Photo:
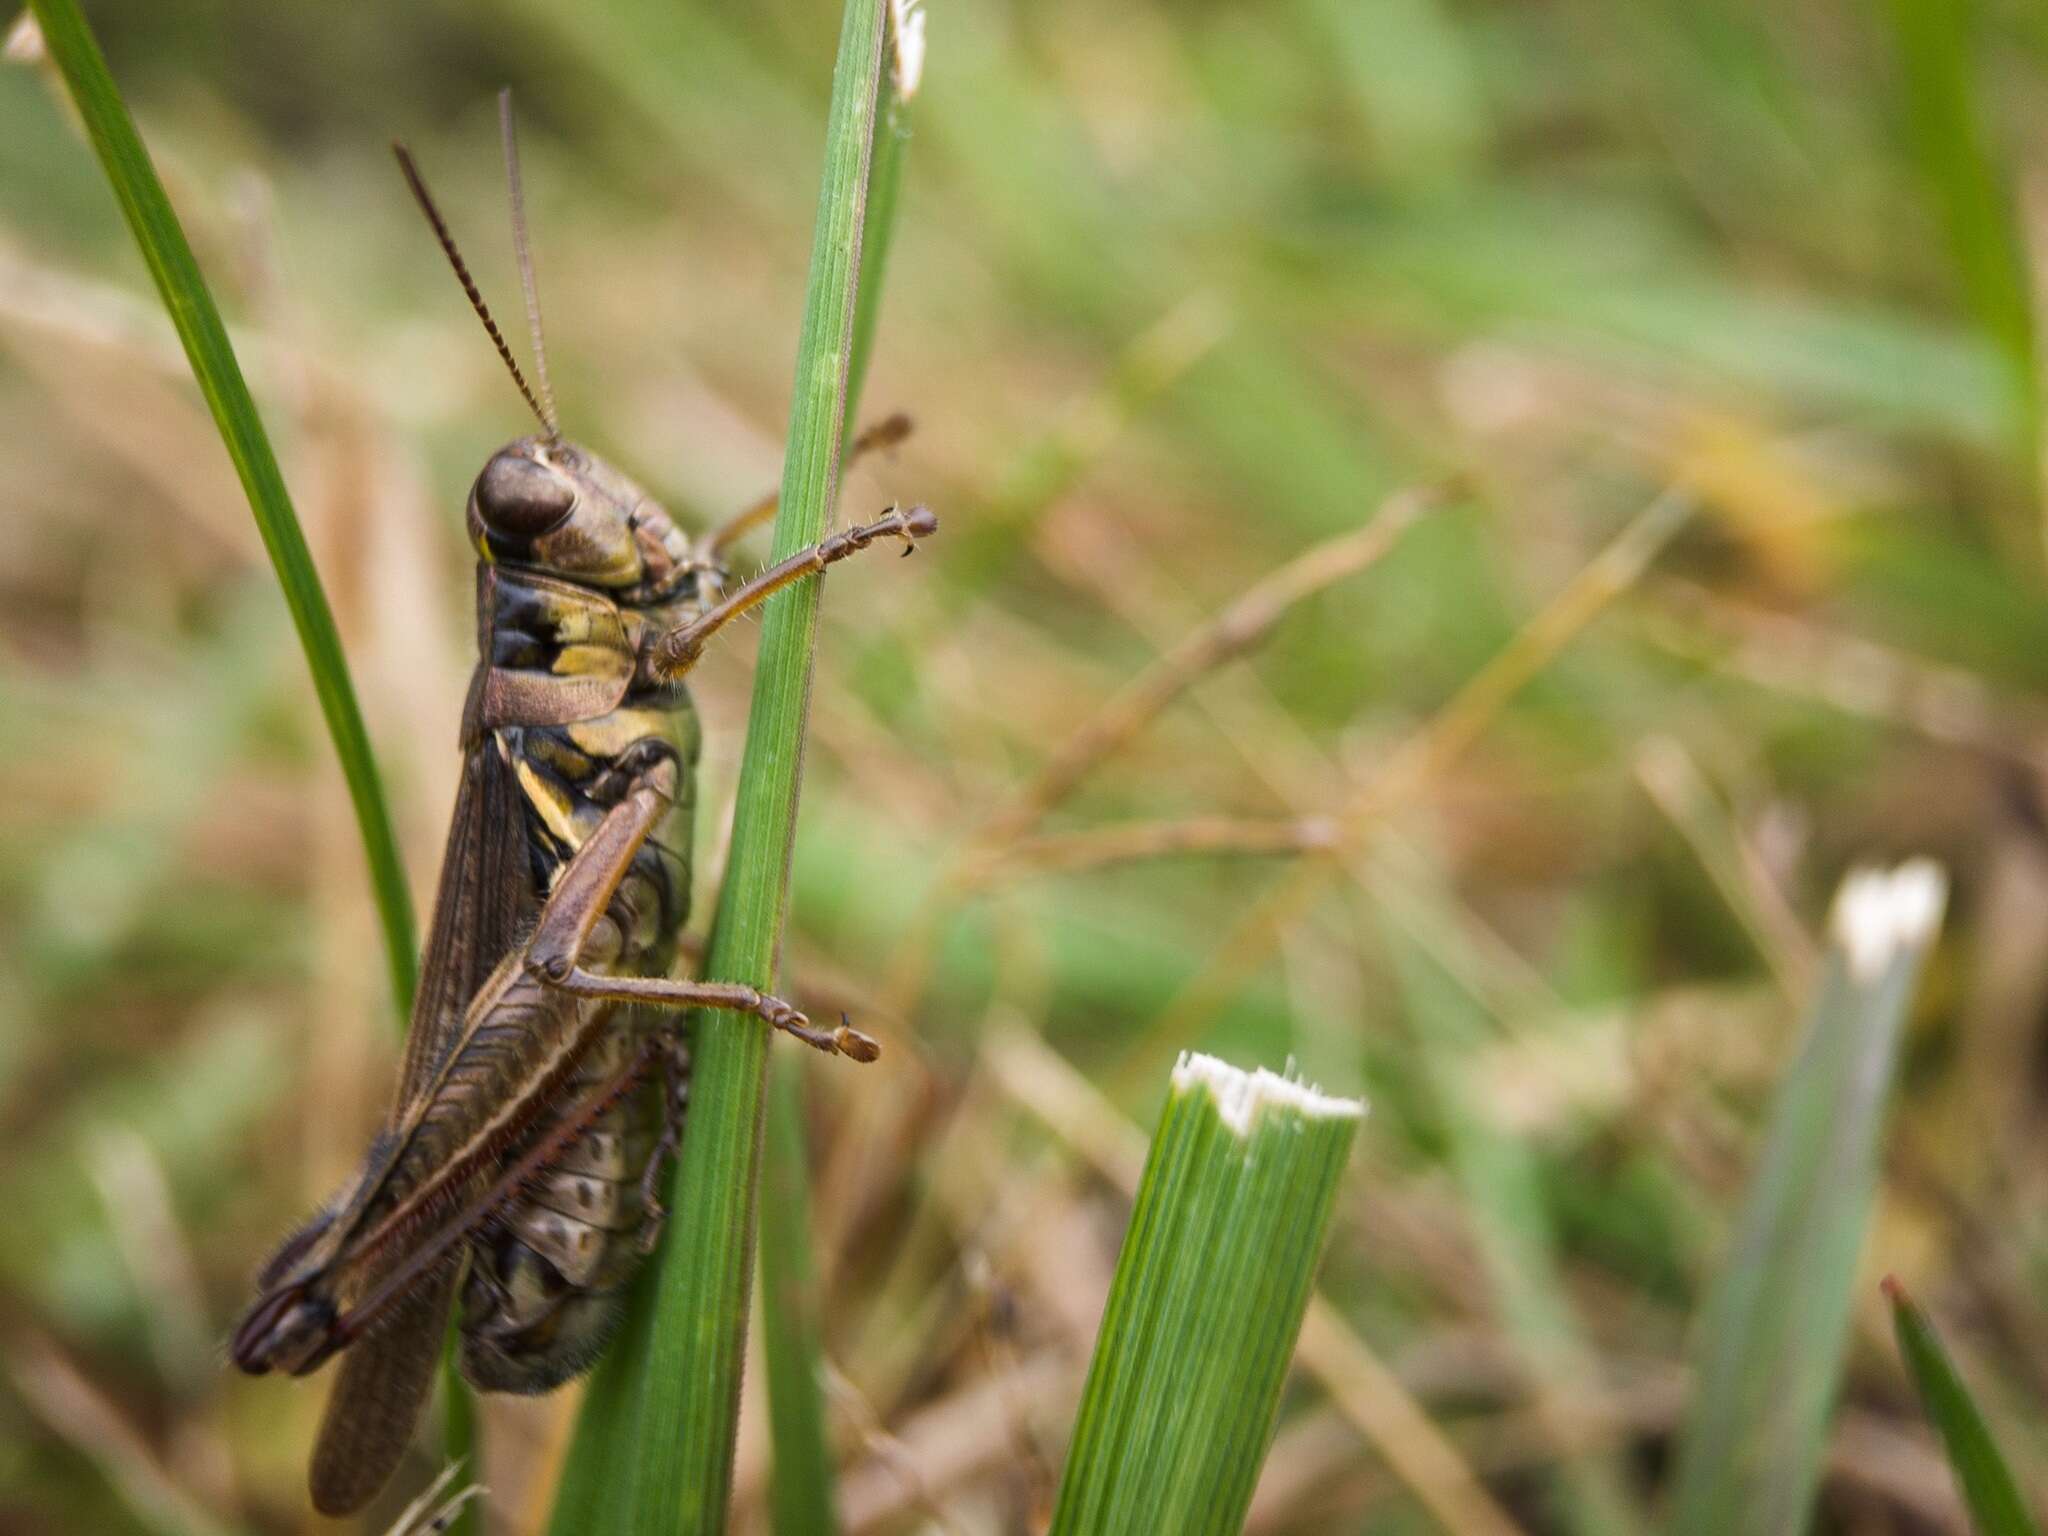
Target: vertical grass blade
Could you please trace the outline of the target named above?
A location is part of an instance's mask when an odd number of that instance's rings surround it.
[[[2023,473],[2037,486],[2041,468],[2041,363],[2026,242],[2008,168],[1980,96],[1972,53],[1978,6],[1970,0],[1891,0],[1889,11],[1904,92],[1906,133],[1921,176],[1945,228],[1963,296],[1987,342],[1997,349],[2007,377],[2012,449]],[[2042,549],[2021,543],[2013,553],[2032,553],[2031,565],[2039,569]]]
[[[1858,1263],[1876,1181],[1876,1148],[1901,1031],[1922,962],[1934,940],[1945,898],[1945,879],[1936,865],[1916,861],[1889,873],[1866,871],[1850,875],[1836,899],[1829,957],[1801,1050],[1774,1098],[1759,1168],[1753,1176],[1729,1253],[1707,1302],[1697,1343],[1695,1392],[1679,1453],[1671,1530],[1675,1536],[1783,1536],[1803,1529],[1819,1478],[1828,1419],[1836,1393]]]
[[[171,319],[246,495],[296,628],[357,819],[379,917],[397,1018],[409,1018],[417,977],[417,942],[410,894],[380,780],[332,614],[269,441],[203,276],[87,23],[74,0],[36,0],[32,10]],[[444,1377],[446,1455],[475,1467],[474,1413],[450,1354]],[[475,1529],[475,1510],[457,1515],[453,1531]]]
[[[638,1288],[626,1323],[591,1389],[555,1506],[556,1533],[716,1532],[726,1525],[752,1264],[767,1047],[766,1031],[754,1020],[713,1014],[696,1017],[692,1101],[668,1203],[672,1215],[651,1283]],[[884,31],[884,0],[847,0],[833,85],[822,182],[774,543],[778,559],[822,535],[836,490]],[[819,598],[818,582],[810,578],[774,598],[766,608],[728,868],[706,964],[707,977],[774,985],[795,823]]]
[[[1207,1056],[1183,1056],[1176,1068],[1139,1189],[1088,1374],[1051,1527],[1051,1536],[1232,1533],[1240,1529],[1272,1435],[1279,1397],[1328,1227],[1338,1182],[1364,1107],[1267,1072],[1245,1073]]]
[[[2039,1536],[2039,1529],[1970,1391],[1955,1368],[1927,1316],[1894,1278],[1887,1277],[1883,1289],[1892,1309],[1897,1338],[1926,1414],[1941,1434],[1955,1480],[1978,1536]]]
[[[909,138],[908,99],[917,86],[914,68],[903,63],[905,46],[891,28],[893,65],[880,93],[880,104],[874,119],[859,280],[859,295],[854,319],[842,427],[843,433],[856,427],[880,311],[884,275],[893,239],[905,154]],[[915,22],[920,27],[918,44],[921,68],[921,20]]]
[[[418,965],[410,895],[377,772],[332,615],[274,455],[214,302],[92,33],[75,0],[34,0],[31,8],[185,350],[191,367],[243,486],[297,630],[358,821],[382,928],[393,994],[401,1018],[409,1014]]]
[[[758,1257],[762,1268],[763,1332],[772,1446],[769,1498],[773,1529],[781,1536],[807,1536],[836,1529],[833,1462],[820,1376],[822,1350],[810,1227],[809,1165],[803,1116],[803,1084],[809,1062],[789,1056],[771,1066],[762,1172],[764,1197]],[[842,438],[855,429],[876,329],[908,135],[906,111],[917,78],[902,36],[903,11],[892,10],[889,59],[874,120],[857,296],[841,426]]]
[[[811,1206],[803,1113],[803,1064],[786,1057],[771,1064],[763,1158],[759,1252],[771,1451],[769,1501],[773,1530],[780,1536],[803,1536],[837,1530],[833,1465],[819,1371],[821,1352],[816,1272],[811,1243]]]

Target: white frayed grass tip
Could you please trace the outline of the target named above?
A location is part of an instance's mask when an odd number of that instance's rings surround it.
[[[890,0],[890,16],[894,40],[892,75],[895,93],[899,100],[908,101],[915,95],[921,81],[926,47],[925,27],[926,21],[922,0]]]
[[[47,50],[38,20],[31,11],[23,10],[6,34],[4,44],[0,44],[0,56],[10,63],[23,64],[39,64],[47,57]]]
[[[1171,1085],[1176,1092],[1187,1092],[1199,1085],[1208,1087],[1224,1123],[1239,1137],[1249,1136],[1260,1112],[1270,1106],[1291,1110],[1309,1118],[1360,1118],[1367,1108],[1362,1100],[1331,1096],[1293,1076],[1292,1067],[1283,1076],[1262,1067],[1249,1073],[1207,1054],[1182,1052],[1174,1070]]]
[[[1864,985],[1877,981],[1900,950],[1924,946],[1932,937],[1945,907],[1948,880],[1942,867],[1929,859],[1914,859],[1891,870],[1865,868],[1852,871],[1843,882],[1835,899],[1830,924],[1832,938],[1843,952],[1851,978]]]

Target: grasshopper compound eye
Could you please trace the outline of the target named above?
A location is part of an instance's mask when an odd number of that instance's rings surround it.
[[[575,487],[560,471],[519,451],[501,451],[490,460],[476,482],[474,496],[477,513],[488,532],[515,543],[524,543],[556,529],[571,513],[576,501]]]

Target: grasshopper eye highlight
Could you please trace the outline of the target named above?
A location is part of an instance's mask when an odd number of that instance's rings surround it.
[[[493,457],[476,482],[475,497],[478,514],[490,532],[515,540],[529,540],[551,531],[567,518],[575,504],[575,488],[555,470],[521,454],[506,452]]]

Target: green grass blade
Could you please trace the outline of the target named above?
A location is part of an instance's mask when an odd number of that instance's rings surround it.
[[[1898,1343],[1912,1375],[1925,1412],[1941,1434],[1954,1477],[1978,1536],[2038,1536],[2039,1529],[1974,1399],[1945,1350],[1929,1319],[1895,1278],[1886,1277],[1883,1288],[1892,1309]]]
[[[2012,453],[2031,484],[2040,465],[2040,358],[2028,255],[2010,173],[1980,100],[1973,52],[1976,5],[1967,0],[1890,0],[1889,11],[1905,99],[1904,126],[1921,177],[1945,227],[1964,299],[1985,337],[1999,352],[2008,378]],[[2042,559],[2037,547],[2015,536],[2016,552],[2030,552],[2036,568]]]
[[[204,279],[95,40],[75,0],[35,0],[31,8],[181,341],[247,497],[297,630],[357,817],[383,931],[393,993],[401,1018],[409,1013],[417,972],[416,940],[410,895],[377,772],[332,615],[270,444]]]
[[[1176,1069],[1138,1192],[1089,1370],[1050,1531],[1052,1536],[1141,1536],[1148,1532],[1224,1536],[1241,1528],[1271,1438],[1280,1395],[1362,1104],[1328,1097],[1270,1073],[1245,1074],[1208,1056],[1183,1057]]]
[[[726,1526],[752,1263],[767,1045],[767,1032],[753,1019],[704,1014],[696,1019],[692,1101],[669,1203],[672,1214],[652,1284],[639,1287],[626,1323],[591,1389],[555,1508],[556,1533],[713,1532]],[[836,490],[883,38],[884,0],[847,0],[833,85],[826,153],[774,545],[778,558],[820,537]],[[785,908],[819,600],[815,579],[801,582],[766,605],[728,869],[706,965],[706,976],[772,986]]]
[[[768,1494],[773,1528],[781,1536],[837,1530],[833,1466],[820,1379],[820,1319],[811,1237],[811,1206],[803,1115],[803,1064],[786,1056],[771,1066],[763,1160],[759,1251],[764,1344],[772,1453]]]
[[[763,1329],[772,1450],[769,1496],[774,1529],[783,1536],[800,1536],[834,1529],[834,1470],[819,1372],[822,1354],[810,1230],[809,1163],[803,1117],[805,1062],[791,1057],[771,1070],[761,1176],[765,1192],[758,1257],[762,1267]],[[890,71],[874,121],[858,289],[841,429],[842,437],[855,428],[877,324],[908,131],[897,68]],[[900,47],[892,33],[892,60]]]
[[[417,977],[417,950],[411,897],[383,792],[335,623],[275,457],[214,302],[98,46],[75,0],[38,0],[32,9],[176,330],[247,497],[299,636],[357,818],[379,916],[397,1017],[408,1018]],[[474,1466],[476,1451],[472,1411],[451,1357],[445,1374],[446,1454]],[[453,1530],[475,1529],[476,1511],[466,1508]]]
[[[893,240],[905,152],[909,139],[908,104],[892,85],[884,87],[881,107],[875,117],[859,283],[859,299],[853,326],[843,430],[856,428],[876,329],[888,257]]]
[[[1836,902],[1830,955],[1800,1053],[1775,1095],[1762,1153],[1731,1246],[1705,1308],[1696,1347],[1696,1386],[1679,1454],[1671,1531],[1677,1536],[1780,1536],[1803,1529],[1818,1480],[1845,1345],[1857,1265],[1876,1183],[1876,1150],[1900,1034],[1922,962],[1935,937],[1946,887],[1936,866],[1915,862],[1888,874],[1861,872],[1847,879]]]
[[[459,1355],[460,1315],[452,1317],[441,1364],[442,1445],[444,1462],[461,1466],[464,1481],[481,1483],[486,1475],[477,1420],[476,1398],[460,1373]],[[479,1536],[483,1529],[483,1503],[479,1498],[458,1505],[445,1529],[448,1536]]]

